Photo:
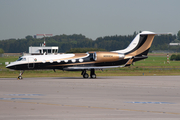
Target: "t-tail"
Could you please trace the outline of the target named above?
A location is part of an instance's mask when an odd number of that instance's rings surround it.
[[[131,59],[131,63],[139,60],[147,58],[147,55],[151,46],[152,43],[155,35],[156,35],[156,33],[148,31],[144,31],[142,32],[137,35],[136,36],[126,49],[114,51],[111,52],[115,52],[119,53],[124,54],[124,59]]]

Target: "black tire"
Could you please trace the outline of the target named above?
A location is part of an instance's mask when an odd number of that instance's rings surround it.
[[[83,78],[89,78],[89,76],[86,72],[83,76]]]
[[[92,74],[94,75],[91,75],[91,78],[95,79],[96,78],[96,74]]]
[[[22,76],[18,76],[19,81],[20,80],[23,79]]]

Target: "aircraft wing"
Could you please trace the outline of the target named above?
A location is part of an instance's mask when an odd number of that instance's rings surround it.
[[[83,67],[69,67],[63,69],[65,70],[82,70],[87,69],[85,70],[94,69],[102,69],[113,68],[124,67],[124,65],[122,66],[91,66],[87,67],[89,66]]]
[[[82,70],[87,69],[85,70],[94,69],[102,69],[115,68],[119,68],[129,66],[131,65],[134,59],[134,57],[131,58],[127,61],[125,65],[119,66],[88,66],[80,67],[82,66],[72,67],[67,67],[63,69],[65,70]]]

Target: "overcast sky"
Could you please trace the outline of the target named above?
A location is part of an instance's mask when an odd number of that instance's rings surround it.
[[[142,31],[146,30],[156,32],[173,32],[175,35],[180,29],[180,0],[0,0],[0,40],[14,38],[25,38],[25,36],[38,34],[45,33],[56,35],[65,34],[69,35],[72,34],[82,34],[89,38],[94,40],[98,37],[101,37],[109,35],[124,35],[133,34],[134,31]]]

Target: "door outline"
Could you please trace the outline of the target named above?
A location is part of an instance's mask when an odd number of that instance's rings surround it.
[[[35,66],[34,62],[34,58],[30,57],[29,59],[28,57],[28,69],[33,69]]]

